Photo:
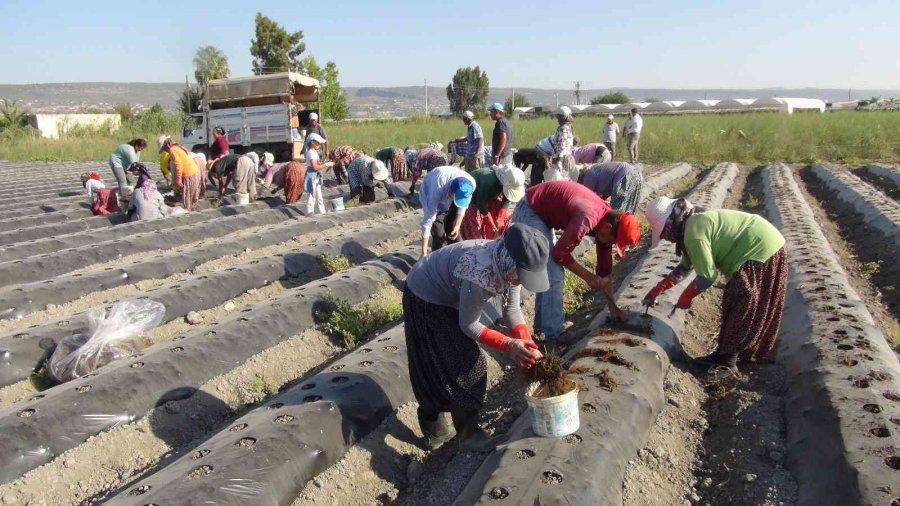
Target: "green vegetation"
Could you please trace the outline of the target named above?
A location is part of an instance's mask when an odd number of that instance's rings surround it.
[[[628,96],[621,92],[612,92],[605,95],[600,96],[594,98],[590,101],[592,105],[601,104],[623,104],[631,102],[631,100]]]
[[[568,270],[565,270],[564,279],[564,286],[563,303],[565,314],[570,315],[575,313],[587,306],[591,297],[591,289],[583,280]]]
[[[339,255],[332,255],[327,253],[323,253],[317,257],[318,263],[328,272],[332,274],[351,268],[353,264],[350,260],[343,256]]]
[[[306,48],[303,31],[289,32],[275,21],[258,12],[255,18],[255,38],[251,40],[250,52],[253,57],[252,66],[254,74],[259,75],[287,71],[304,72],[302,61],[300,57]]]
[[[352,349],[375,333],[379,329],[389,323],[399,320],[402,316],[402,296],[400,292],[392,287],[385,287],[376,295],[364,302],[355,306],[345,300],[337,298],[330,294],[321,300],[320,306],[315,313],[316,320],[319,325],[320,330],[332,338],[341,340],[347,349]]]
[[[319,112],[323,117],[339,121],[349,117],[349,109],[346,101],[346,97],[341,88],[339,81],[339,74],[335,62],[329,61],[323,69],[317,62],[313,56],[309,55],[303,60],[302,65],[306,74],[319,80],[321,87],[319,97]]]
[[[457,69],[451,84],[447,86],[446,91],[447,97],[450,103],[450,109],[455,116],[461,116],[467,110],[472,110],[475,114],[480,116],[484,113],[489,86],[489,80],[485,71],[476,66]],[[414,143],[419,141],[411,141]]]
[[[210,80],[226,78],[230,76],[230,72],[228,60],[222,50],[214,46],[208,45],[198,48],[193,59],[194,72],[195,78],[199,86],[204,87]]]
[[[880,269],[880,264],[877,262],[870,262],[866,263],[861,263],[858,268],[860,274],[864,279],[868,279],[878,273]]]
[[[525,97],[518,93],[515,93],[505,101],[504,106],[505,111],[513,111],[517,107],[530,107],[531,105],[529,101]]]

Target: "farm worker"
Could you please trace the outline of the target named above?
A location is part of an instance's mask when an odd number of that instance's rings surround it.
[[[350,192],[351,197],[355,198],[361,203],[371,203],[376,201],[376,196],[375,189],[376,185],[383,182],[388,179],[389,173],[386,167],[381,161],[366,155],[361,155],[352,161],[348,168],[348,172]]]
[[[119,196],[126,196],[126,187],[131,182],[125,172],[130,165],[140,160],[140,152],[146,148],[147,144],[146,140],[140,138],[131,140],[127,143],[119,145],[112,153],[109,158],[109,164],[118,185],[118,192]]]
[[[81,176],[81,181],[87,195],[89,203],[93,204],[96,200],[98,190],[106,188],[105,184],[102,181],[99,173],[93,171],[89,173],[83,173]]]
[[[607,147],[601,143],[591,143],[586,145],[578,147],[573,150],[573,157],[576,164],[592,164],[608,162],[611,160],[611,154]]]
[[[467,128],[467,132],[465,138],[456,139],[457,142],[465,140],[466,148],[464,163],[465,170],[470,171],[480,168],[484,165],[484,142],[483,131],[480,125],[475,121],[475,117],[472,111],[468,110],[463,113],[463,121]]]
[[[626,137],[627,145],[629,152],[630,162],[634,163],[638,161],[638,146],[643,124],[642,117],[638,113],[636,108],[632,108],[629,114],[629,119],[626,121],[624,130]]]
[[[158,138],[157,143],[159,150],[159,163],[160,169],[167,184],[171,186],[173,179],[174,166],[171,161],[169,153],[163,149],[165,141],[170,139],[170,135],[164,134]]]
[[[250,201],[255,201],[257,196],[256,185],[256,176],[259,165],[259,154],[253,151],[250,151],[239,158],[234,173],[233,187],[236,193],[248,194]]]
[[[231,183],[235,173],[239,160],[242,155],[234,154],[227,154],[217,159],[210,161],[210,168],[207,174],[207,178],[210,183],[217,186],[220,197],[224,195],[226,189]]]
[[[348,145],[344,145],[333,149],[329,152],[328,157],[334,164],[333,169],[336,179],[339,184],[345,184],[349,182],[347,171],[351,162],[363,153]]]
[[[456,165],[458,158],[462,158],[461,164],[464,164],[467,148],[467,143],[464,137],[460,139],[453,139],[448,142],[448,153],[450,154],[449,165]]]
[[[322,183],[322,171],[328,167],[320,160],[318,151],[325,142],[325,139],[318,134],[314,133],[309,135],[309,148],[305,155],[307,166],[304,181],[304,189],[309,195],[306,212],[307,215],[313,215],[317,209],[319,213],[326,213],[323,194]]]
[[[470,172],[476,183],[472,203],[466,211],[461,228],[462,240],[479,239],[494,239],[502,235],[509,224],[510,209],[513,205],[521,200],[525,192],[525,174],[519,169],[512,166],[501,166],[493,168],[481,168]]]
[[[162,196],[157,189],[156,183],[150,175],[146,167],[140,163],[133,163],[128,170],[134,176],[138,178],[128,208],[127,215],[129,221],[139,221],[159,218],[168,214],[169,209],[166,205]]]
[[[633,214],[637,211],[641,198],[643,179],[641,169],[625,162],[608,162],[594,165],[588,169],[581,172],[578,181],[599,196],[607,200],[613,209]]]
[[[545,153],[546,168],[544,174],[544,181],[562,180],[569,179],[572,172],[576,164],[573,154],[575,143],[575,138],[572,113],[570,107],[562,106],[556,113],[558,127],[550,142],[553,148],[553,153]]]
[[[495,126],[492,135],[492,143],[491,147],[492,159],[492,165],[508,165],[512,163],[513,132],[511,124],[504,115],[504,106],[497,102],[486,108],[490,115],[491,119],[495,121]]]
[[[489,241],[463,241],[432,253],[415,264],[409,273],[403,295],[403,309],[410,377],[415,397],[418,402],[418,420],[429,448],[435,449],[454,436],[442,413],[450,411],[460,448],[466,451],[491,451],[503,437],[491,437],[478,426],[478,415],[483,405],[487,382],[486,361],[476,342],[505,353],[519,368],[528,369],[542,357],[530,334],[520,307],[520,285],[533,292],[545,291],[548,285],[546,268],[550,245],[542,234],[525,225],[512,225],[500,239]],[[492,300],[503,304],[503,317],[511,337],[480,323],[482,310]]]
[[[415,185],[423,171],[428,172],[438,167],[448,165],[446,155],[438,149],[429,147],[421,149],[417,152],[410,170],[411,179],[410,180],[410,194],[415,193]]]
[[[475,189],[475,180],[471,175],[458,167],[450,166],[442,166],[429,171],[421,186],[420,200],[423,212],[423,218],[420,225],[422,258],[427,255],[429,239],[434,252],[446,244],[459,242],[461,224]]]
[[[213,136],[214,140],[212,146],[211,144],[209,152],[210,156],[209,159],[215,161],[228,154],[230,148],[224,128],[219,126],[213,129]]]
[[[328,149],[327,132],[324,126],[319,121],[319,115],[315,112],[309,113],[309,122],[307,130],[307,135],[304,146],[304,153],[309,149],[311,134],[316,134],[323,140],[320,144],[324,153],[328,153]]]
[[[637,244],[640,239],[641,231],[639,222],[633,215],[619,211],[612,210],[608,203],[587,188],[573,181],[553,181],[530,187],[514,211],[512,222],[529,225],[544,234],[550,243],[554,242],[553,229],[561,230],[563,235],[555,242],[548,265],[550,288],[546,293],[538,294],[536,300],[535,329],[544,333],[546,339],[553,340],[562,345],[571,344],[574,337],[561,338],[565,319],[563,301],[564,269],[568,269],[595,290],[603,291],[611,316],[619,320],[627,320],[627,314],[616,305],[613,293],[612,262],[613,245],[620,258],[625,255],[625,248]],[[576,260],[572,253],[585,237],[595,238],[597,263],[594,273]]]
[[[614,120],[614,115],[609,114],[603,128],[604,132],[604,145],[610,150],[611,159],[614,159],[616,154],[616,148],[617,138],[620,131],[619,126]]]
[[[283,187],[285,191],[285,200],[286,204],[293,204],[297,202],[302,195],[306,170],[306,166],[299,162],[290,162],[273,164],[266,166],[265,178],[262,186],[273,194]]]
[[[199,199],[203,182],[200,168],[196,164],[190,153],[182,146],[166,136],[160,138],[163,150],[169,153],[171,162],[174,166],[175,170],[175,187],[180,189],[182,200],[182,205],[186,211],[191,211],[194,207]]]
[[[393,147],[386,147],[378,150],[375,154],[375,158],[383,162],[390,171],[393,182],[409,180],[409,173],[407,168],[405,152],[399,148]]]
[[[651,228],[653,247],[662,239],[675,243],[676,254],[681,256],[681,263],[648,292],[643,304],[651,308],[662,293],[676,284],[693,270],[697,275],[679,297],[676,307],[685,310],[691,307],[692,300],[714,283],[720,273],[728,278],[723,295],[721,324],[716,348],[711,354],[693,360],[695,366],[710,373],[713,379],[736,372],[738,361],[759,362],[769,361],[775,348],[784,307],[788,268],[787,257],[784,249],[785,239],[777,229],[762,217],[734,210],[703,211],[686,200],[661,197],[648,204],[646,215]]]

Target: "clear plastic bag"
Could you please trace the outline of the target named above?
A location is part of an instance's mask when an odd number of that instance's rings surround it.
[[[48,362],[48,371],[51,378],[61,383],[89,374],[112,361],[129,355],[141,349],[138,337],[161,323],[165,313],[165,306],[159,302],[148,300],[127,300],[114,304],[107,308],[89,310],[88,315],[89,326],[86,334],[79,333],[65,338],[57,345]]]

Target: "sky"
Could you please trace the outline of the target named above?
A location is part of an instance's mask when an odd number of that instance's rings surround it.
[[[2,0],[0,19],[0,84],[109,81],[126,82],[174,82],[193,75],[191,60],[198,46],[215,45],[226,53],[233,76],[251,75],[250,41],[254,35],[254,16],[260,11],[291,31],[304,30],[307,49],[319,62],[336,61],[343,86],[403,86],[424,84],[446,86],[458,67],[479,65],[487,71],[492,87],[570,88],[580,80],[584,89],[630,88],[736,88],[797,87],[876,89],[900,89],[900,67],[898,63],[900,0],[868,0],[861,7],[839,0],[637,0],[469,1],[439,2],[431,0],[333,0],[321,2],[224,0],[135,2],[98,0]]]

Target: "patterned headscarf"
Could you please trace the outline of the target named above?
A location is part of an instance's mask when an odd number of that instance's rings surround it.
[[[684,198],[676,200],[677,201],[663,228],[662,235],[669,235],[675,238],[676,250],[676,255],[681,256],[684,251],[684,243],[685,227],[687,219],[695,213],[703,212],[705,209],[701,207],[695,206]]]
[[[482,288],[489,293],[497,295],[505,291],[510,284],[509,280],[515,278],[517,271],[515,262],[508,252],[503,237],[492,241],[485,241],[470,248],[463,254],[454,270],[453,275],[461,279],[466,280]]]
[[[135,186],[135,190],[142,189],[145,198],[149,200],[157,190],[156,184],[150,175],[148,169],[142,163],[135,162],[130,165],[128,170],[138,172],[138,179]]]

